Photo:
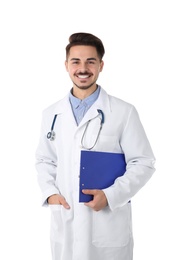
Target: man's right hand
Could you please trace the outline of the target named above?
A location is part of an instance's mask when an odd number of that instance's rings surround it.
[[[53,194],[55,195],[51,195],[48,199],[47,198],[48,204],[53,204],[51,205],[56,204],[58,205],[59,204],[63,206],[64,208],[69,209],[70,209],[70,207],[68,203],[66,201],[64,197],[58,194]]]

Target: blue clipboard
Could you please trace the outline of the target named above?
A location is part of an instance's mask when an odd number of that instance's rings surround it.
[[[82,150],[81,152],[80,169],[80,179],[79,183],[80,187],[79,192],[79,202],[88,202],[92,200],[94,196],[90,195],[87,195],[83,193],[82,192],[83,189],[104,189],[114,184],[114,182],[118,177],[123,176],[126,170],[126,165],[125,158],[124,154],[120,153],[101,152],[97,151],[86,151]]]

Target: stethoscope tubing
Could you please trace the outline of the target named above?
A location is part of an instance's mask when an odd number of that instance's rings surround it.
[[[91,150],[96,144],[98,140],[102,127],[102,126],[104,123],[105,119],[103,111],[101,109],[97,109],[98,112],[101,116],[101,121],[100,128],[98,132],[97,137],[93,146],[89,147],[85,147],[83,143],[83,140],[87,130],[89,124],[91,120],[88,121],[82,137],[81,142],[82,147],[88,150]],[[51,127],[51,132],[50,130],[47,134],[47,138],[51,140],[49,141],[54,141],[56,136],[55,131],[54,133],[54,128],[57,116],[57,114],[55,114],[54,117]]]

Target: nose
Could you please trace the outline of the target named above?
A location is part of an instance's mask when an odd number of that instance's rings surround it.
[[[88,68],[87,69],[87,65],[84,61],[84,63],[81,63],[80,66],[79,70],[82,72],[86,72]]]

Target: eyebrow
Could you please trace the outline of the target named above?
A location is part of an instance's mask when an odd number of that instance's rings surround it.
[[[95,60],[96,61],[98,59],[94,58],[87,58],[87,61],[91,60]],[[71,60],[77,60],[77,61],[81,59],[77,58],[72,58],[69,60],[73,61]]]

